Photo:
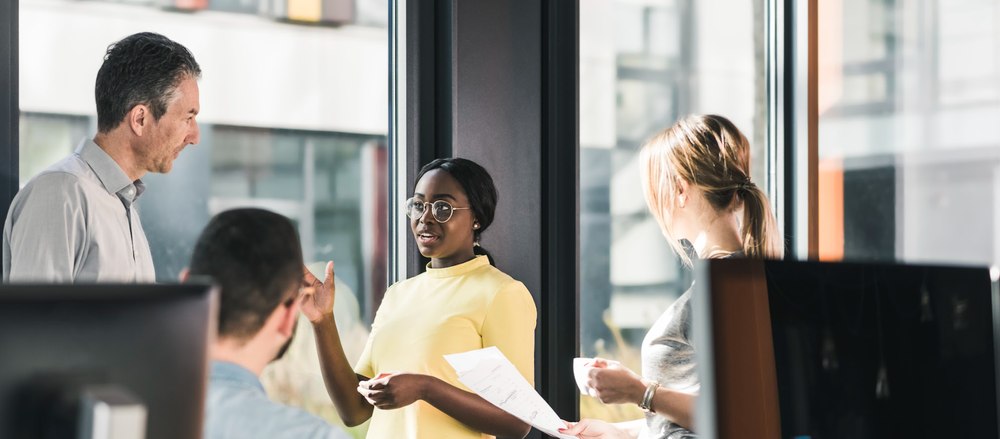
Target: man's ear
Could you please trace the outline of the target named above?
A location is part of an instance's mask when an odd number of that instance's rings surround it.
[[[180,273],[179,276],[179,282],[181,283],[185,283],[187,282],[189,278],[190,272],[189,268],[183,268]]]
[[[302,298],[300,297],[294,300],[290,306],[280,305],[277,310],[280,315],[278,330],[283,336],[291,337],[298,320],[301,302]]]
[[[145,105],[140,104],[132,108],[126,115],[126,121],[129,125],[130,128],[136,136],[142,136],[146,127],[152,122],[152,115],[149,110],[149,108]]]

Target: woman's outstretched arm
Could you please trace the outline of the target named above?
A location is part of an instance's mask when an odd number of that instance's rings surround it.
[[[364,422],[372,416],[373,408],[357,391],[358,383],[368,378],[356,374],[348,361],[343,349],[333,313],[333,306],[335,295],[333,262],[329,262],[326,267],[326,279],[321,283],[306,267],[304,271],[303,286],[305,294],[302,306],[302,311],[312,323],[314,331],[318,354],[325,385],[342,421],[348,426],[355,426]]]

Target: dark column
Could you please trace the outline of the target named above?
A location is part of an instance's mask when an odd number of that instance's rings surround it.
[[[578,353],[578,266],[579,182],[578,111],[578,2],[561,0],[520,0],[499,2],[454,1],[453,88],[453,155],[468,158],[483,164],[493,176],[501,193],[496,220],[483,238],[482,245],[494,254],[499,268],[524,283],[534,295],[539,317],[536,339],[536,388],[562,417],[575,420],[578,415],[578,394],[572,377],[571,360]]]
[[[0,53],[0,218],[5,219],[12,199],[19,188],[19,114],[18,79],[18,1],[0,1]]]
[[[406,81],[405,136],[406,164],[394,162],[411,191],[418,168],[436,157],[463,156],[481,163],[493,176],[501,194],[496,220],[483,237],[482,243],[495,257],[499,268],[525,284],[535,299],[538,315],[536,335],[536,388],[562,418],[575,420],[578,416],[578,393],[572,376],[571,359],[578,354],[579,229],[578,52],[578,0],[517,0],[501,1],[407,0],[405,37]],[[409,239],[405,252],[409,276],[423,271],[423,261]],[[537,431],[530,437],[542,437]]]

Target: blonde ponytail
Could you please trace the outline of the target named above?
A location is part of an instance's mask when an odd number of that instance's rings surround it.
[[[737,194],[743,201],[743,217],[741,234],[744,252],[748,258],[756,258],[779,259],[783,258],[783,240],[778,230],[776,221],[767,198],[763,191],[754,184],[749,183],[737,189]]]
[[[711,205],[718,211],[737,211],[742,205],[743,213],[741,236],[745,255],[752,258],[783,258],[783,243],[767,198],[763,191],[750,181],[750,145],[747,139],[730,120],[718,115],[692,115],[680,120],[645,143],[640,151],[640,168],[647,205],[669,242],[683,262],[690,265],[690,259],[682,249],[671,228],[671,217],[680,179],[699,189]]]

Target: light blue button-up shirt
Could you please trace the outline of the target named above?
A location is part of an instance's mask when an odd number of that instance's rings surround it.
[[[257,376],[250,371],[236,364],[222,361],[212,361],[206,408],[205,429],[204,439],[350,439],[349,435],[340,428],[300,408],[274,402],[266,394]]]
[[[85,138],[73,154],[42,171],[28,182],[13,199],[3,230],[3,281],[8,282],[27,282],[64,283],[79,282],[150,283],[155,281],[155,272],[148,242],[144,233],[135,204],[145,188],[141,180],[132,181],[116,162],[92,140]]]

